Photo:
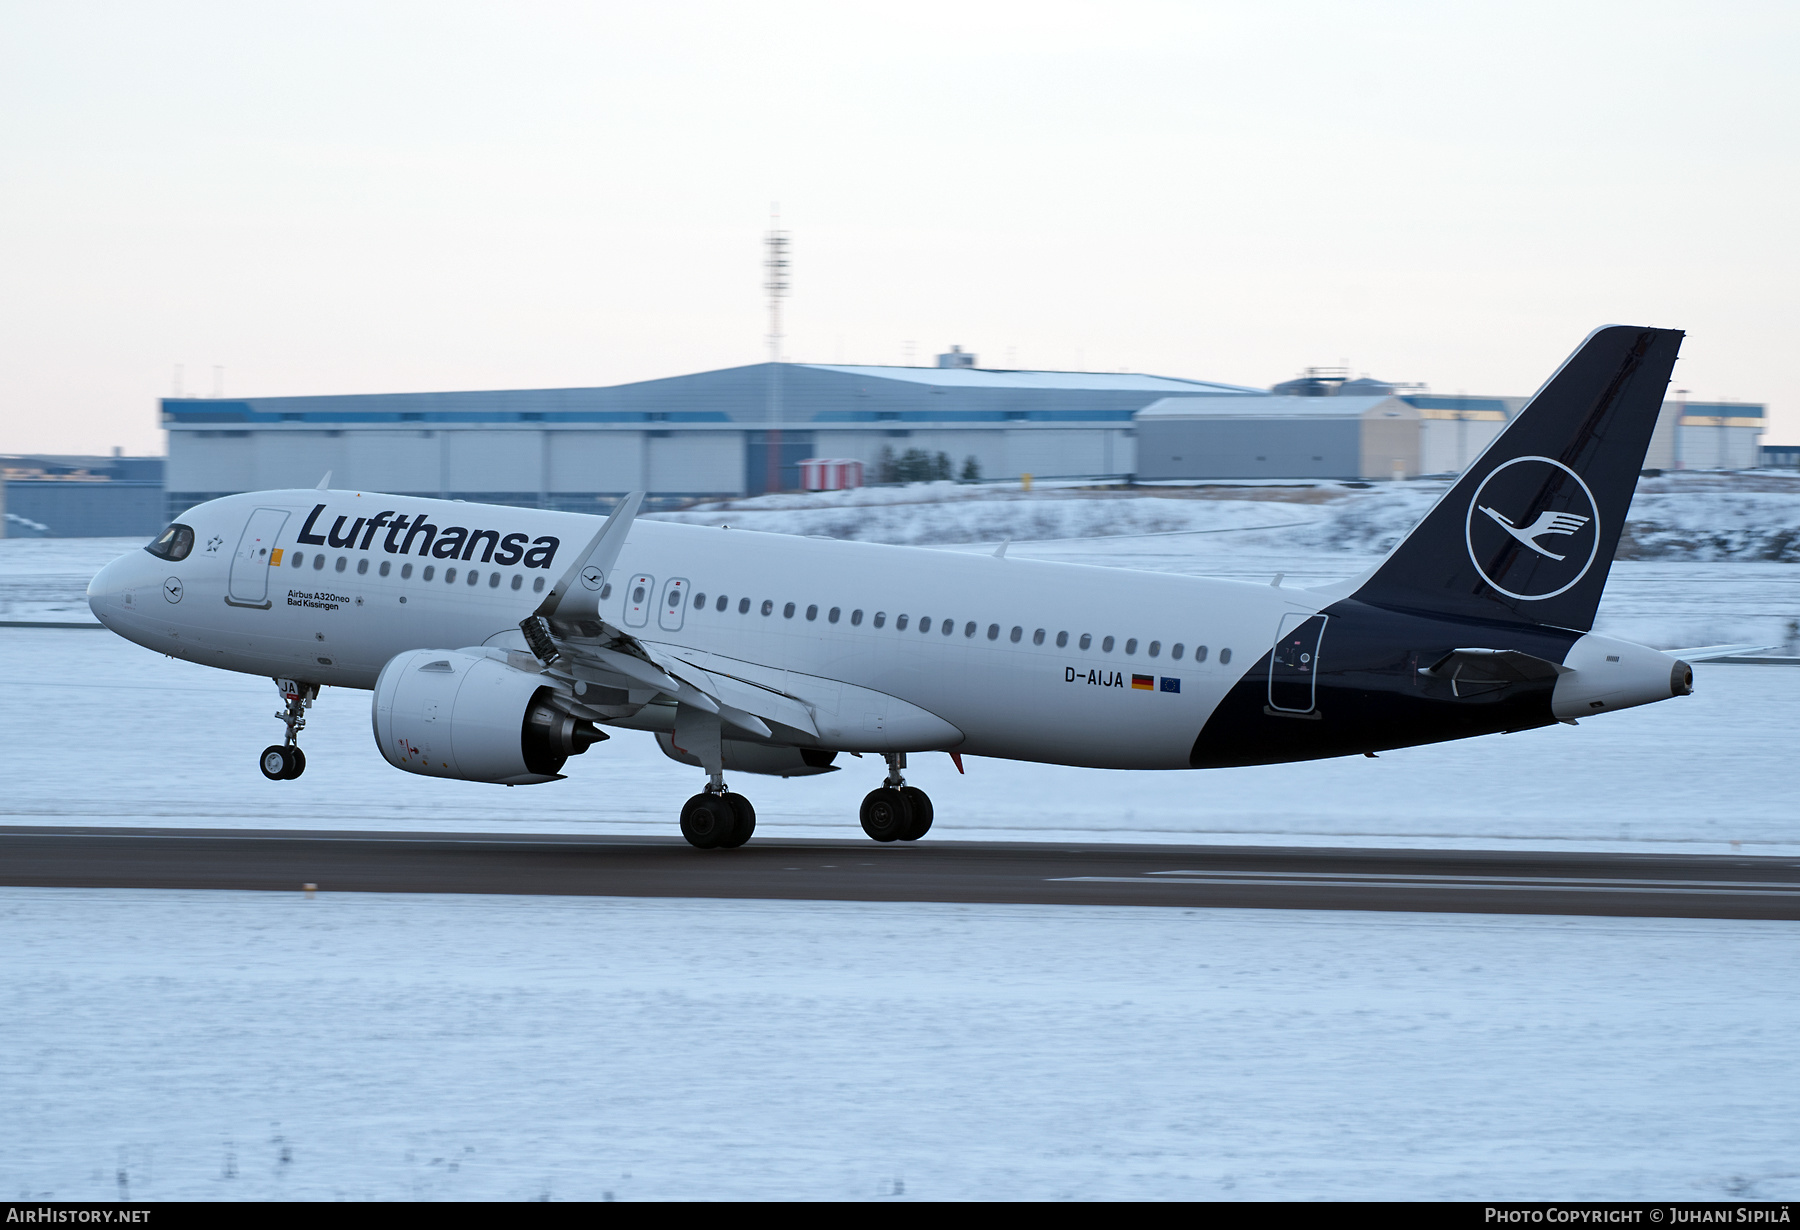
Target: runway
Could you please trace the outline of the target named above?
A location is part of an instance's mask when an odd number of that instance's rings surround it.
[[[910,844],[783,839],[757,840],[736,851],[696,851],[677,839],[281,831],[0,827],[0,886],[261,890],[283,892],[397,892],[1302,909],[1800,920],[1800,860],[1724,856],[932,841]]]

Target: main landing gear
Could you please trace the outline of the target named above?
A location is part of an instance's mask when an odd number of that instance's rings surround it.
[[[741,795],[727,791],[721,773],[714,773],[705,791],[690,798],[681,810],[680,825],[682,834],[691,845],[703,849],[732,849],[743,845],[754,833],[756,822],[755,811],[749,800]]]
[[[879,842],[917,841],[931,828],[934,812],[929,796],[918,788],[905,785],[903,773],[906,766],[906,753],[889,753],[885,756],[890,770],[883,786],[868,794],[861,805],[860,816],[862,828],[868,836]]]
[[[310,708],[319,691],[317,683],[302,683],[289,679],[274,680],[283,697],[284,709],[274,715],[286,725],[285,744],[268,746],[260,755],[259,766],[264,776],[271,780],[291,780],[300,777],[306,766],[306,756],[297,743],[298,734],[306,724],[304,710]]]

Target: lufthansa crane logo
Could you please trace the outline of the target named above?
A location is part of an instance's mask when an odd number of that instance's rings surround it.
[[[600,589],[604,580],[604,573],[596,567],[588,566],[580,573],[580,579],[585,588],[592,590]]]
[[[1543,457],[1529,456],[1512,459],[1493,469],[1476,489],[1466,517],[1466,539],[1470,558],[1483,580],[1497,592],[1515,599],[1533,601],[1554,597],[1567,591],[1586,575],[1598,552],[1601,526],[1592,492],[1578,474],[1562,463]]]

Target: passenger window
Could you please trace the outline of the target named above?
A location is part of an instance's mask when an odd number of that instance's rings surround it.
[[[1126,642],[1124,652],[1128,655],[1134,655],[1137,649],[1138,642],[1136,638],[1129,638]]]
[[[296,552],[291,557],[291,566],[295,568],[301,567],[303,562],[304,557],[303,553]]]
[[[467,584],[474,587],[479,581],[479,571],[472,569],[468,571]]]
[[[859,626],[863,618],[863,613],[861,609],[855,609],[852,613],[850,619],[852,626]]]
[[[1058,648],[1064,648],[1068,645],[1069,634],[1065,631],[1059,631],[1056,638],[1055,643]]]
[[[335,571],[341,573],[345,571],[348,562],[347,557],[341,556],[337,560],[335,566]]]
[[[729,604],[729,600],[727,596],[721,595],[716,599],[715,606],[715,611],[721,613],[725,612]]]
[[[1208,647],[1204,645],[1198,645],[1194,651],[1194,661],[1197,663],[1206,662],[1208,655]]]
[[[1183,644],[1178,642],[1173,645],[1171,649],[1171,657],[1175,660],[1179,660],[1183,657],[1184,649]]]
[[[1015,644],[1019,643],[1022,637],[1023,629],[1019,626],[1014,626],[1011,630],[1009,638],[1011,642]]]
[[[369,566],[369,560],[366,558],[359,559],[356,571],[359,575],[363,575],[367,573]]]
[[[489,588],[498,588],[500,584],[502,577],[499,572],[490,573]]]
[[[979,627],[975,621],[970,621],[965,624],[964,633],[965,637],[972,638]]]
[[[604,601],[610,598],[613,588],[612,583],[606,583],[603,587],[600,593],[600,600]],[[543,578],[539,577],[534,585],[534,593],[543,590]]]
[[[750,599],[746,598],[741,598],[738,604],[738,612],[741,614],[747,614],[750,608]]]
[[[908,616],[904,613],[897,616],[895,624],[897,630],[904,631],[908,625]]]
[[[815,621],[818,614],[818,608],[816,604],[809,604],[805,614],[808,621]]]
[[[454,567],[445,569],[445,579],[447,584],[453,584],[457,578],[458,570]]]
[[[1114,638],[1108,634],[1101,642],[1101,648],[1103,652],[1109,653],[1113,650],[1114,644]]]
[[[1148,655],[1153,658],[1159,656],[1162,644],[1158,641],[1151,641],[1148,647]]]
[[[878,611],[874,615],[872,621],[873,627],[880,628],[885,625],[886,617],[885,612]]]
[[[315,571],[323,569],[326,561],[324,554],[314,555],[313,562],[313,568]]]
[[[545,578],[541,576],[534,579],[533,586],[533,592],[542,592],[545,586]],[[602,590],[603,596],[611,590],[609,585]]]
[[[1046,630],[1041,628],[1036,630],[1033,635],[1033,644],[1040,646],[1044,643],[1046,636]]]
[[[764,600],[761,605],[760,610],[761,614],[766,617],[772,614],[774,605],[772,600]]]
[[[1092,643],[1092,639],[1091,634],[1083,633],[1080,637],[1078,645],[1079,649],[1084,650],[1088,650]]]
[[[828,622],[835,624],[839,622],[841,609],[833,606],[828,613]]]
[[[921,617],[919,624],[919,629],[922,634],[929,633],[932,625],[931,617]]]
[[[1219,661],[1221,665],[1229,664],[1232,658],[1232,650],[1227,647],[1221,649],[1219,655]]]
[[[435,576],[435,566],[431,565],[426,565],[423,569],[421,575],[422,580],[428,582],[433,580]]]
[[[633,592],[631,600],[634,606],[641,605],[645,599],[646,590],[643,585],[637,585]]]
[[[783,612],[784,618],[791,619],[794,615],[796,610],[796,606],[793,602],[789,602],[784,605]]]
[[[191,551],[195,538],[193,530],[185,525],[177,523],[169,525],[146,549],[149,553],[172,562],[178,562],[185,559]]]
[[[1000,628],[998,624],[990,624],[987,630],[987,637],[990,641],[997,640],[1000,632]]]
[[[696,610],[701,610],[705,609],[707,600],[705,593],[701,592],[695,595],[693,605]]]
[[[410,579],[413,571],[413,565],[409,562],[402,565],[401,574],[401,579]]]
[[[954,631],[956,622],[952,619],[944,619],[941,624],[942,635],[947,636],[951,635]]]
[[[382,561],[379,566],[378,571],[379,576],[384,577],[390,576],[391,568],[391,561]]]
[[[515,574],[512,579],[511,586],[511,590],[518,591],[522,588],[523,578],[521,574]]]

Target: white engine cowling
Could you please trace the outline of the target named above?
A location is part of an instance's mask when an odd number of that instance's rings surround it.
[[[552,689],[543,675],[516,669],[490,651],[474,650],[417,650],[399,654],[385,665],[374,688],[372,715],[375,739],[384,758],[396,768],[423,775],[514,785],[556,781],[568,756],[583,753],[594,742],[607,737],[588,722],[571,716],[547,702]]]

